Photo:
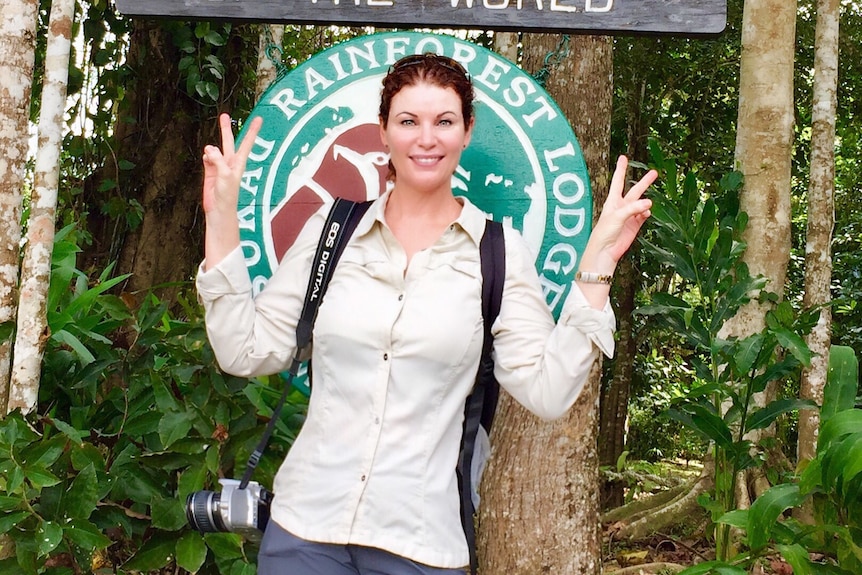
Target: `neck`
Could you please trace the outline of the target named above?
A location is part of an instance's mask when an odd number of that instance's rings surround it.
[[[461,205],[450,190],[428,193],[411,192],[405,188],[400,188],[396,185],[390,195],[386,208],[387,219],[423,219],[435,221],[442,220],[449,223],[459,216],[461,209]]]

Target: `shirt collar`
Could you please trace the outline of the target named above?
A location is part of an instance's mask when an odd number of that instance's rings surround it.
[[[463,206],[459,217],[452,223],[463,229],[470,237],[477,247],[484,233],[487,216],[467,198],[462,196],[455,197]],[[384,212],[391,190],[386,190],[373,204],[358,224],[354,234],[358,237],[369,232],[377,221],[384,226]]]

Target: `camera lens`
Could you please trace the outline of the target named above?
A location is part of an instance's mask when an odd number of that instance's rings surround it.
[[[186,517],[191,527],[203,533],[210,532],[223,532],[228,531],[219,512],[220,493],[209,491],[198,491],[188,495],[186,503]]]

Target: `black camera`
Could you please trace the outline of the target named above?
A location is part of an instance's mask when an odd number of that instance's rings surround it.
[[[273,494],[252,480],[246,487],[241,488],[239,479],[218,479],[222,487],[221,492],[204,490],[191,493],[186,499],[186,517],[191,527],[202,533],[213,532],[232,532],[240,534],[251,539],[260,539],[269,519],[269,509]]]

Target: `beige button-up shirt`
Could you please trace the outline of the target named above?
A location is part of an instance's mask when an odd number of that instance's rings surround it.
[[[305,424],[275,478],[272,519],[293,534],[311,541],[372,546],[436,567],[457,568],[469,564],[468,550],[460,520],[456,470],[465,400],[474,383],[483,340],[479,243],[484,230],[485,215],[465,198],[461,215],[433,246],[414,255],[408,266],[405,253],[384,221],[385,194],[363,216],[334,273],[313,330],[314,383]],[[531,253],[517,231],[505,228],[506,272],[501,310],[493,326],[495,374],[501,386],[540,418],[558,418],[576,401],[599,349],[612,355],[614,318],[609,305],[603,310],[591,309],[575,284],[556,326],[544,299]],[[242,376],[277,373],[287,368],[294,354],[296,325],[306,291],[312,259],[325,219],[325,209],[310,220],[266,286],[255,298],[240,248],[210,270],[198,274],[197,287],[206,311],[207,332],[219,363],[226,372]]]

